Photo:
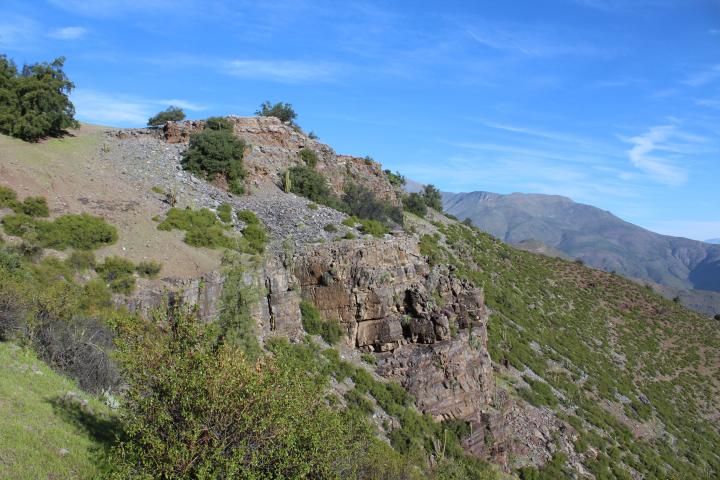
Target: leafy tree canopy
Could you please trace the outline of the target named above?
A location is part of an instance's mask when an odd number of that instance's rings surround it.
[[[80,124],[74,119],[75,109],[67,96],[74,89],[74,85],[63,72],[65,57],[59,57],[51,63],[44,62],[32,65],[25,65],[19,73],[15,64],[4,55],[0,55],[0,132],[20,138],[27,141],[35,141],[47,136],[59,136],[68,128],[77,128]]]
[[[148,126],[159,126],[164,124],[169,121],[179,121],[184,120],[186,116],[184,112],[181,108],[175,106],[171,106],[167,108],[167,109],[157,113],[156,115],[148,119]]]
[[[291,104],[282,102],[280,102],[273,104],[267,100],[266,102],[262,103],[259,109],[255,113],[259,116],[270,116],[275,117],[283,121],[294,125],[294,121],[298,117]]]

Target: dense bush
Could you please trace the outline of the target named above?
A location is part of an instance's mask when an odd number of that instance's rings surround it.
[[[231,227],[220,222],[215,213],[208,209],[193,210],[188,207],[184,209],[171,208],[168,212],[165,219],[158,225],[157,229],[168,231],[175,229],[186,231],[184,242],[194,247],[225,248],[247,253],[263,253],[267,241],[267,235],[264,228],[257,217],[250,211],[237,212],[238,218],[246,224],[242,238],[233,238],[226,233]]]
[[[16,203],[13,209],[17,213],[21,213],[33,217],[49,217],[49,210],[47,202],[44,197],[26,197],[22,202]]]
[[[432,208],[439,212],[443,212],[442,203],[442,199],[440,191],[432,184],[427,184],[424,188],[423,194],[425,202],[427,206]]]
[[[316,152],[306,147],[299,151],[299,155],[301,159],[307,166],[311,168],[315,168],[318,162],[318,157]]]
[[[128,260],[115,256],[106,257],[102,264],[96,265],[95,270],[107,284],[112,291],[118,293],[127,294],[132,293],[135,287],[135,280],[134,275],[135,269],[135,265]]]
[[[49,208],[46,199],[40,196],[34,197],[27,197],[22,201],[17,200],[17,195],[15,191],[8,187],[0,186],[0,208],[9,208],[18,214],[24,214],[33,217],[49,217]]]
[[[287,170],[290,182],[290,192],[303,196],[317,203],[330,206],[336,205],[337,201],[332,192],[326,178],[320,173],[308,166],[294,166]]]
[[[407,195],[403,198],[403,205],[406,210],[414,214],[424,218],[427,213],[427,206],[424,198],[421,194],[413,192]]]
[[[165,219],[158,225],[157,229],[168,231],[175,229],[182,230],[186,232],[184,241],[192,246],[199,247],[216,248],[220,247],[231,248],[234,246],[232,239],[226,235],[224,226],[219,222],[217,217],[211,210],[203,208],[198,210],[171,208],[168,212]]]
[[[232,220],[232,206],[228,203],[222,203],[217,209],[217,215],[220,220],[225,223],[230,223]]]
[[[267,242],[267,235],[264,228],[261,224],[249,224],[242,230],[243,238],[247,244],[248,253],[263,253]]]
[[[245,142],[234,135],[231,130],[222,127],[222,123],[219,119],[206,125],[202,131],[191,135],[188,149],[183,153],[182,162],[183,168],[196,174],[203,175],[210,180],[214,179],[217,175],[222,175],[227,179],[231,191],[238,194],[243,192],[242,180],[246,177],[243,165],[244,150],[246,146]]]
[[[398,208],[393,206],[387,201],[377,198],[375,193],[361,185],[353,183],[346,183],[340,209],[346,213],[365,219],[374,220],[382,223],[386,225],[397,224],[402,224],[402,211]]]
[[[324,385],[280,361],[265,360],[254,364],[247,361],[239,348],[227,343],[217,343],[217,339],[192,313],[173,311],[167,316],[157,315],[153,322],[132,319],[122,324],[118,357],[129,386],[121,404],[125,439],[114,451],[111,463],[114,469],[111,478],[247,478],[261,479],[282,478],[357,478],[357,469],[373,441],[367,434],[352,430],[356,422],[332,410],[325,402]]]
[[[169,121],[181,121],[185,119],[185,113],[180,107],[171,106],[166,109],[149,118],[147,124],[149,126],[159,126],[164,124]]]
[[[234,132],[234,126],[233,122],[229,119],[224,117],[210,117],[206,119],[204,128],[214,130],[223,130],[227,131],[231,133]]]
[[[103,283],[95,284],[89,290],[73,281],[71,269],[65,263],[50,257],[35,265],[23,261],[18,257],[0,248],[0,340],[11,340],[33,346],[41,358],[55,368],[78,380],[84,389],[95,392],[118,385],[119,377],[110,355],[113,335],[100,312],[109,305],[107,290]]]
[[[19,236],[29,241],[37,242],[40,247],[62,250],[69,248],[81,250],[90,250],[114,243],[117,239],[117,231],[114,227],[106,223],[104,219],[83,213],[78,215],[74,214],[64,215],[52,221],[38,220],[24,214],[5,216],[2,221],[5,232],[14,236]]]
[[[388,169],[384,170],[388,180],[393,186],[397,187],[401,187],[406,184],[406,180],[404,176],[398,172],[393,173]]]
[[[47,136],[59,136],[68,128],[76,128],[80,125],[74,118],[74,107],[68,96],[75,86],[64,73],[63,68],[65,59],[61,57],[50,63],[26,64],[20,73],[15,64],[4,55],[0,55],[0,133],[11,135],[27,141],[35,141]]]
[[[343,329],[339,323],[334,321],[330,321],[323,319],[320,312],[314,304],[306,300],[302,300],[300,304],[301,319],[303,327],[308,334],[315,335],[319,335],[327,342],[331,344],[336,344],[341,340],[344,334]]]
[[[294,124],[297,115],[291,104],[280,102],[273,104],[267,100],[266,102],[262,103],[259,109],[255,112],[257,116],[275,117],[286,123]]]
[[[162,269],[162,265],[155,261],[142,261],[136,265],[135,269],[136,273],[142,277],[147,278],[156,278],[159,274]]]
[[[76,251],[78,250],[72,252],[66,260],[67,265],[75,271],[80,272],[84,272],[88,270],[93,269],[96,265],[96,260],[94,254],[90,251]]]

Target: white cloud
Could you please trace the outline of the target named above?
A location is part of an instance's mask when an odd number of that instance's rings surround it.
[[[224,72],[237,77],[250,78],[258,78],[290,83],[297,83],[311,81],[325,81],[332,80],[341,71],[337,64],[322,62],[290,61],[274,60],[238,60],[225,61]]]
[[[718,35],[720,35],[720,29],[710,29],[708,32],[708,34],[713,36]]]
[[[87,32],[86,28],[80,27],[66,27],[55,30],[48,35],[53,38],[64,40],[73,40],[78,39],[84,36]]]
[[[720,77],[720,64],[716,64],[704,70],[696,72],[687,76],[681,83],[693,87],[698,87],[712,82]]]
[[[179,99],[164,100],[146,99],[132,96],[111,94],[89,90],[78,89],[71,95],[71,99],[75,106],[78,119],[91,123],[96,123],[113,126],[144,126],[149,117],[172,104],[187,110],[202,110],[207,108],[195,103]]]
[[[667,185],[676,186],[684,184],[687,180],[687,171],[675,165],[669,160],[653,153],[663,151],[668,152],[683,153],[684,149],[682,145],[675,145],[667,142],[673,137],[683,138],[683,134],[678,132],[673,124],[653,127],[643,134],[625,140],[626,143],[634,144],[628,152],[629,159],[634,166],[647,174],[656,181]]]

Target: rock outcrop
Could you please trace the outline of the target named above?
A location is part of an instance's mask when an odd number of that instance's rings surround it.
[[[317,156],[318,162],[315,168],[327,178],[333,191],[337,194],[341,195],[348,179],[358,183],[374,192],[378,197],[389,201],[396,206],[400,206],[400,199],[394,187],[388,182],[380,164],[369,159],[338,154],[329,146],[309,137],[300,130],[273,117],[243,117],[229,116],[228,119],[234,123],[235,134],[247,142],[248,146],[244,159],[245,167],[248,173],[247,181],[251,188],[261,188],[268,185],[278,185],[282,173],[288,168],[303,163],[298,154],[303,148],[311,149]],[[156,129],[155,134],[162,135],[167,143],[188,143],[191,134],[202,130],[204,121],[184,121],[182,122],[167,122],[161,131]]]

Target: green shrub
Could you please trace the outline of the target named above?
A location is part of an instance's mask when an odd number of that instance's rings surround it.
[[[353,183],[346,183],[344,190],[344,194],[339,209],[350,215],[356,216],[362,219],[374,220],[382,223],[388,225],[393,223],[398,224],[402,224],[402,211],[398,208],[391,205],[390,202],[378,199],[374,192],[360,185]]]
[[[313,210],[318,210],[319,206],[315,203],[310,203],[307,205],[308,209]]]
[[[147,124],[149,126],[159,126],[164,124],[169,121],[181,121],[185,119],[185,113],[180,107],[171,106],[166,109],[149,118]]]
[[[368,234],[378,237],[382,237],[384,234],[388,233],[388,229],[380,222],[375,220],[367,220],[363,219],[360,220],[362,232]]]
[[[247,225],[260,224],[260,221],[254,212],[250,210],[244,210],[237,212],[236,216],[238,220],[246,224]]]
[[[183,209],[171,208],[168,212],[165,219],[156,227],[160,230],[169,231],[175,229],[182,230],[186,232],[184,240],[187,244],[197,247],[218,248],[218,247],[231,248],[235,246],[233,239],[225,235],[225,229],[213,212],[205,208],[197,210],[193,210],[189,208]]]
[[[36,241],[39,246],[59,250],[70,248],[81,250],[92,250],[99,247],[112,244],[117,240],[117,232],[115,227],[107,224],[104,219],[83,213],[78,215],[72,214],[62,216],[52,221],[38,220],[24,214],[5,216],[2,221],[6,233],[14,236],[18,236]]]
[[[344,236],[343,238],[347,240],[352,240],[357,238],[356,235],[351,232],[347,232]]]
[[[308,166],[295,166],[288,169],[288,172],[291,185],[290,192],[297,194],[309,199],[314,202],[331,206],[336,204],[337,202],[331,190],[325,177],[320,173]]]
[[[315,335],[319,335],[327,342],[334,345],[340,341],[344,334],[343,327],[337,322],[324,320],[321,316],[320,312],[314,304],[306,300],[302,300],[300,304],[302,326],[308,334]]]
[[[228,203],[222,203],[217,209],[217,215],[219,219],[225,223],[230,223],[232,220],[232,206]]]
[[[440,191],[432,184],[427,184],[424,188],[423,194],[425,202],[427,206],[434,209],[439,212],[443,212],[442,203],[442,199]]]
[[[263,226],[258,223],[250,223],[242,231],[244,240],[245,240],[250,251],[247,253],[263,253],[267,242],[267,235]]]
[[[403,198],[404,209],[420,217],[424,218],[427,213],[427,206],[424,198],[421,194],[417,193],[410,193]]]
[[[51,63],[40,63],[26,66],[19,72],[14,63],[4,55],[0,55],[0,132],[33,142],[47,136],[61,136],[67,128],[76,128],[80,125],[74,118],[74,107],[68,96],[74,88],[74,84],[67,78],[63,69],[65,58],[60,56]]]
[[[291,104],[280,102],[273,104],[267,100],[266,102],[262,103],[259,109],[254,113],[259,116],[274,117],[279,119],[283,122],[289,123],[293,125],[297,115]]]
[[[324,231],[331,233],[337,232],[337,227],[333,224],[327,224],[323,227]]]
[[[367,452],[372,450],[373,441],[368,433],[356,427],[357,422],[331,409],[325,401],[324,385],[284,362],[265,359],[257,363],[247,361],[239,348],[227,343],[220,343],[192,313],[173,312],[148,323],[137,318],[122,324],[118,357],[129,386],[121,403],[124,434],[124,441],[113,451],[111,478],[336,478],[355,477],[361,464],[370,464]]]
[[[243,161],[245,142],[237,137],[230,131],[223,129],[216,130],[211,128],[206,128],[202,131],[191,135],[188,149],[183,153],[182,162],[183,168],[199,175],[204,175],[211,181],[218,175],[224,176],[232,186],[234,182],[236,186],[232,189],[233,193],[242,193],[237,190],[245,176]]]
[[[112,291],[117,293],[128,294],[134,290],[135,284],[135,279],[133,275],[135,271],[135,266],[131,261],[115,256],[111,256],[104,259],[103,263],[96,266],[95,269],[100,276],[109,286]]]
[[[361,353],[361,358],[363,361],[372,365],[375,365],[377,361],[374,355],[367,353],[363,353],[362,355]]]
[[[306,147],[300,150],[299,153],[300,158],[307,166],[311,168],[315,168],[318,162],[318,157],[316,152]]]
[[[78,272],[84,272],[94,268],[96,264],[96,260],[94,254],[90,251],[76,251],[78,250],[72,252],[66,260],[67,265],[74,270]]]
[[[396,187],[401,187],[406,184],[406,180],[404,176],[399,173],[400,172],[393,173],[389,170],[384,170],[384,174],[385,173],[389,182],[392,185]]]
[[[204,127],[205,129],[216,130],[224,130],[233,133],[234,131],[234,126],[233,122],[229,119],[224,117],[210,117],[206,119]]]
[[[135,270],[141,277],[148,278],[156,278],[159,274],[162,269],[162,265],[160,263],[153,261],[142,261],[136,265]]]
[[[13,205],[16,200],[17,200],[17,196],[16,192],[12,189],[4,186],[0,186],[0,208],[4,208]],[[2,61],[2,57],[0,57],[0,62]]]
[[[33,217],[49,217],[49,210],[47,202],[44,197],[27,197],[21,202],[16,204],[14,208],[16,213],[23,214]]]

